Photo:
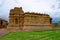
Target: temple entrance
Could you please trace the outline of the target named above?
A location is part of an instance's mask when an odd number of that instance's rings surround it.
[[[17,24],[18,23],[18,19],[16,18],[15,20],[15,24]]]

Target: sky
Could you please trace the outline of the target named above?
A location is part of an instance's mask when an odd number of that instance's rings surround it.
[[[36,12],[45,14],[49,14],[53,19],[53,21],[59,21],[60,19],[60,0],[0,0],[0,19],[1,17],[6,19],[7,20],[8,20],[10,9],[13,9],[15,7],[22,7],[24,11],[25,12],[29,12],[27,11],[32,12]]]

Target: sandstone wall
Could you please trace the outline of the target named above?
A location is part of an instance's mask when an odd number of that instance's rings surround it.
[[[48,16],[39,14],[27,13],[26,15],[25,13],[24,20],[24,25],[47,25],[51,24],[50,21],[51,18]]]
[[[51,25],[32,25],[28,26],[30,25],[25,25],[23,29],[25,31],[34,31],[45,30],[53,30],[55,28]]]

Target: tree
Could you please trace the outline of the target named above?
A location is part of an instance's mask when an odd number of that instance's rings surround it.
[[[60,24],[60,21],[59,22]]]
[[[4,21],[6,22],[6,25],[8,25],[8,21]]]

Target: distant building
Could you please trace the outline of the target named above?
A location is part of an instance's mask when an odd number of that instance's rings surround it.
[[[0,19],[0,28],[6,28],[7,27],[6,20],[5,20],[1,18]]]
[[[53,29],[52,24],[52,19],[48,14],[44,14],[32,12],[25,12],[24,14],[24,10],[23,12],[22,7],[18,8],[19,7],[15,7],[15,8],[10,10],[9,18],[9,22],[8,29],[12,29],[16,30],[20,29],[18,30],[32,30],[30,31],[35,30],[48,30]]]

